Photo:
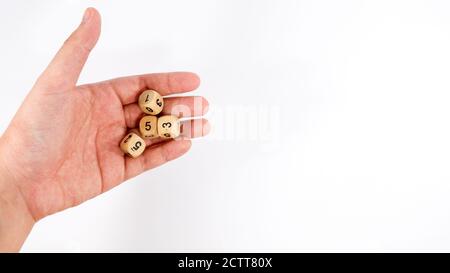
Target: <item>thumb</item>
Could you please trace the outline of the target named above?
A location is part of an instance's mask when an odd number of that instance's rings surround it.
[[[85,12],[81,23],[65,42],[46,69],[39,78],[37,82],[38,86],[58,92],[67,90],[75,86],[82,69],[88,57],[90,52],[94,47],[100,35],[101,21],[100,15],[96,9],[92,8],[88,8]]]

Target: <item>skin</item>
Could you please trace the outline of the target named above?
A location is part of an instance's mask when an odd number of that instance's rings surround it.
[[[136,127],[143,114],[136,103],[139,95],[145,89],[156,89],[162,96],[191,91],[197,88],[200,82],[198,76],[192,73],[182,72],[139,75],[114,79],[98,83],[76,86],[77,80],[90,52],[94,47],[99,37],[101,21],[99,13],[94,8],[88,8],[80,25],[65,42],[49,65],[36,82],[0,140],[0,251],[7,252],[18,251],[36,222],[49,215],[77,205],[100,194],[141,173],[177,158],[186,153],[191,147],[190,138],[205,135],[209,130],[209,123],[204,119],[183,122],[181,138],[167,141],[159,139],[146,140],[147,147],[143,155],[135,159],[125,156],[118,145],[129,129]],[[183,118],[206,113],[208,102],[202,97],[171,97],[165,99],[164,114],[174,114]]]

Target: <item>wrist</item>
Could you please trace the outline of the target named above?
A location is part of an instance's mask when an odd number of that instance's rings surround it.
[[[4,169],[4,165],[0,163],[0,252],[14,252],[19,251],[24,242],[31,230],[35,222],[19,189],[8,174],[8,172]]]

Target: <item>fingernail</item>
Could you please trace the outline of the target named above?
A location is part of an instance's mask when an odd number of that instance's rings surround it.
[[[86,9],[83,16],[82,23],[85,23],[91,18],[92,14],[92,10],[93,9],[89,8],[87,9]]]
[[[211,126],[209,122],[207,120],[203,125],[202,135],[205,136],[211,131]]]
[[[202,104],[203,108],[203,114],[206,114],[209,110],[209,103],[207,99],[206,98],[202,98],[203,100]]]
[[[209,104],[207,104],[207,105],[203,107],[203,115],[204,115],[209,112]]]

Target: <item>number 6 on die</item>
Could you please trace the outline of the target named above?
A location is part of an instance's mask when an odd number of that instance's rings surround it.
[[[140,94],[138,101],[139,106],[144,113],[151,115],[158,115],[163,109],[164,104],[163,97],[157,92],[153,90],[147,90],[143,92]]]

